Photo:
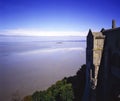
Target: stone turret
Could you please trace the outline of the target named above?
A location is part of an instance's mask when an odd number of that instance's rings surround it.
[[[116,21],[114,20],[112,20],[112,28],[116,28]]]

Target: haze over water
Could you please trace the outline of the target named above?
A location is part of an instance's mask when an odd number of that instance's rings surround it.
[[[35,91],[43,90],[46,89],[57,81],[69,76],[75,75],[77,71],[81,66],[81,65],[85,64],[85,54],[86,44],[85,37],[37,37],[9,36],[1,36],[0,39],[0,101],[10,101],[10,100],[12,96],[16,91],[19,92],[20,96],[22,97],[26,95],[32,94]]]

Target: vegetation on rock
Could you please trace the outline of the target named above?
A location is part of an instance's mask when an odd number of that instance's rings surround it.
[[[24,97],[23,101],[81,101],[83,95],[85,84],[85,75],[86,65],[83,65],[77,72],[75,76],[73,76],[66,78],[66,77],[62,80],[58,81],[53,85],[46,90],[42,91],[37,91],[35,92],[31,95]]]

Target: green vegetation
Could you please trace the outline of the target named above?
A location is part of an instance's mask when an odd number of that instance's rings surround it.
[[[51,86],[51,87],[44,91],[38,91],[34,92],[31,96],[28,96],[24,97],[23,101],[73,101],[74,95],[73,97],[72,85],[66,82],[66,80],[62,80],[57,82],[55,82],[57,83]]]
[[[24,97],[23,101],[81,101],[83,94],[85,83],[85,72],[86,66],[84,65],[77,71],[76,75],[71,77],[65,78],[62,80],[58,81],[53,85],[46,90],[42,91],[37,91],[32,94],[32,95]]]
[[[74,93],[74,97],[73,101],[82,101],[83,94],[85,86],[86,70],[86,65],[82,65],[82,67],[77,71],[76,75],[66,78],[67,82],[72,84],[72,88]]]

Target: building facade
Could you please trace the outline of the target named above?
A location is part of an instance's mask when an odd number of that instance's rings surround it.
[[[92,32],[90,29],[87,38],[86,58],[86,66],[87,64],[86,73],[86,81],[85,90],[83,98],[83,101],[118,101],[116,100],[110,100],[113,98],[109,98],[110,94],[108,93],[111,91],[107,89],[112,89],[113,85],[112,85],[115,81],[117,82],[115,84],[117,88],[114,89],[116,89],[118,88],[117,92],[119,92],[120,90],[120,73],[120,65],[117,65],[119,68],[115,69],[112,65],[116,63],[119,64],[120,64],[120,57],[117,57],[111,54],[117,54],[117,56],[120,56],[120,28],[116,28],[115,25],[115,21],[112,21],[112,29],[106,30],[102,29],[100,32]],[[115,80],[116,79],[112,76],[115,75],[119,78]],[[109,70],[110,68],[111,72],[109,72]],[[108,85],[109,82],[109,87]],[[119,94],[118,95],[119,97]]]
[[[105,39],[104,45],[103,52],[101,60],[100,69],[98,74],[98,78],[97,93],[96,91],[97,97],[97,101],[120,101],[120,27],[116,28],[115,27],[112,29],[106,30],[105,29],[102,33],[106,36]]]

